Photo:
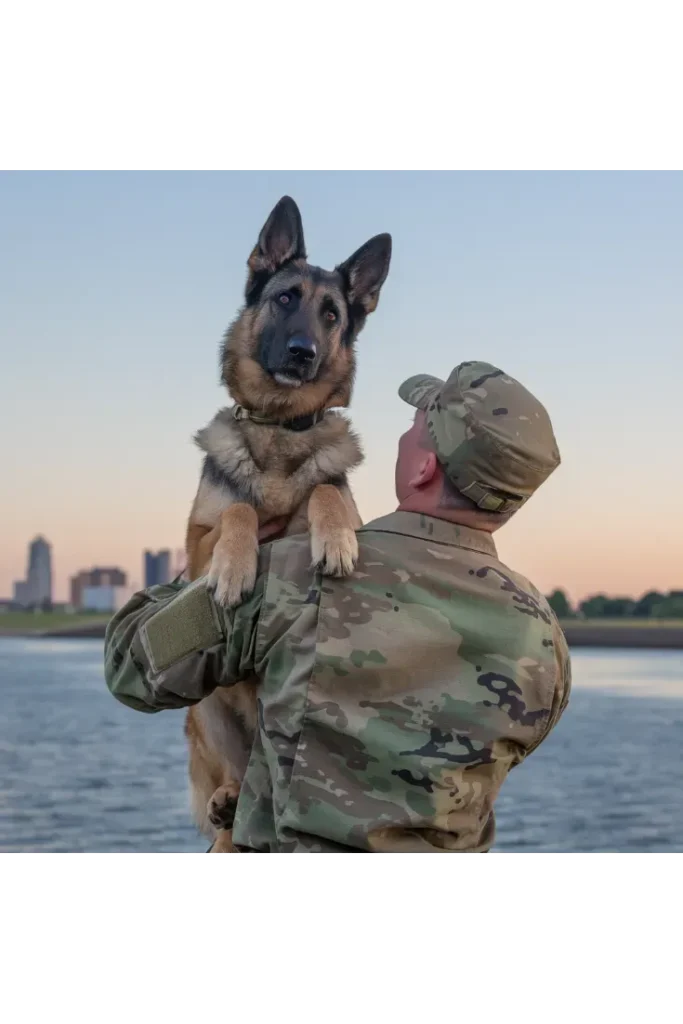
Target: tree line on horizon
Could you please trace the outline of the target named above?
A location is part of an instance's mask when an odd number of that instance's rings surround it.
[[[677,590],[666,593],[649,591],[637,599],[626,597],[612,597],[602,594],[593,595],[579,603],[577,607],[573,607],[566,594],[562,589],[556,589],[546,598],[559,619],[573,619],[577,618],[596,619],[603,618],[608,619],[623,618],[663,620],[668,619],[683,619],[683,590]]]

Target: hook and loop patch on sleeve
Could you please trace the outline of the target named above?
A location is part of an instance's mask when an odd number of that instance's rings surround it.
[[[185,588],[165,607],[151,617],[143,627],[140,634],[142,644],[154,673],[161,673],[195,652],[218,646],[227,634],[220,618],[219,611],[206,587],[206,578],[201,578]]]

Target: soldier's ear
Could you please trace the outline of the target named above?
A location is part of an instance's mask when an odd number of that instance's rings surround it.
[[[392,240],[390,234],[381,234],[372,238],[361,247],[348,259],[336,268],[343,278],[349,305],[360,307],[365,315],[374,311],[377,305],[380,291],[388,275],[392,249]]]
[[[431,451],[425,451],[416,472],[411,480],[409,485],[416,490],[429,486],[432,482],[437,472],[438,465],[438,461],[435,453]]]
[[[248,259],[249,272],[246,289],[247,300],[253,299],[254,292],[262,287],[266,280],[289,261],[296,259],[305,259],[306,255],[302,221],[299,209],[293,199],[285,195],[279,201],[270,214],[259,235],[258,240]]]

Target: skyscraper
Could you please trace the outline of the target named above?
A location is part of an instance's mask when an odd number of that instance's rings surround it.
[[[70,579],[70,602],[73,608],[82,608],[82,597],[84,589],[90,587],[112,587],[125,588],[127,584],[127,578],[124,571],[115,567],[109,567],[103,568],[95,567],[90,570],[83,570]]]
[[[146,550],[144,553],[144,570],[145,588],[170,582],[171,578],[171,555],[170,550],[162,550],[156,553]]]
[[[26,580],[15,583],[15,600],[24,606],[31,607],[38,607],[51,604],[52,600],[52,583],[51,546],[43,537],[38,536],[29,544]]]

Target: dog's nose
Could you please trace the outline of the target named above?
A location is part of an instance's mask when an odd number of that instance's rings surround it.
[[[287,347],[289,353],[296,361],[304,364],[312,361],[316,355],[316,347],[314,343],[306,337],[302,335],[296,335],[289,339]]]

